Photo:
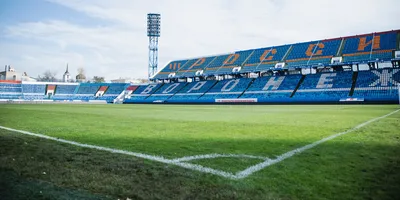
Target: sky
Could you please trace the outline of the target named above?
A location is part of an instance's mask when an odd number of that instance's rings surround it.
[[[20,72],[27,72],[30,77],[37,77],[47,70],[57,73],[58,79],[62,76],[68,63],[70,73],[75,76],[79,67],[84,67],[87,77],[103,76],[108,80],[120,78],[147,78],[148,64],[148,43],[146,23],[147,13],[161,13],[161,36],[159,40],[159,71],[172,60],[174,60],[228,53],[235,51],[345,36],[399,29],[398,14],[400,0],[249,0],[130,0],[0,0],[0,62],[1,66],[10,65]]]

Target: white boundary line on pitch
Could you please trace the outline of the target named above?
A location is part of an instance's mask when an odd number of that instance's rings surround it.
[[[205,159],[222,158],[246,158],[257,159],[266,160],[270,158],[260,156],[256,156],[241,154],[206,154],[204,155],[200,155],[190,156],[179,158],[174,159],[171,161],[178,162],[185,162],[193,160]]]
[[[221,176],[226,178],[235,179],[242,179],[247,177],[254,173],[259,171],[267,167],[280,162],[295,155],[312,148],[320,144],[333,139],[342,135],[350,133],[378,120],[385,118],[400,111],[399,109],[380,117],[375,118],[358,125],[355,127],[345,131],[332,135],[310,144],[285,153],[279,156],[275,159],[270,159],[266,157],[248,155],[224,154],[211,154],[191,156],[173,159],[167,159],[161,156],[155,156],[146,154],[115,149],[93,145],[85,144],[81,143],[57,138],[41,134],[0,126],[1,129],[20,133],[45,139],[56,141],[81,147],[87,148],[128,155],[159,162],[178,166],[189,169]],[[188,161],[200,159],[206,159],[221,158],[221,157],[225,158],[229,157],[238,158],[249,158],[265,160],[258,164],[251,166],[246,169],[235,174],[226,171],[218,170],[186,162]]]

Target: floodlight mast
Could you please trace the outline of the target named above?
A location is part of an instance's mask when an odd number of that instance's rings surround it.
[[[160,30],[161,14],[149,13],[147,16],[147,35],[149,38],[149,57],[148,74],[148,78],[152,77],[157,72],[158,64],[158,39],[160,36]]]

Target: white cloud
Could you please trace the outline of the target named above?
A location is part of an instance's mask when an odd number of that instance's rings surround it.
[[[268,0],[205,0],[201,1],[183,0],[142,1],[136,0],[85,0],[51,0],[51,2],[64,6],[99,20],[99,23],[91,26],[83,26],[67,20],[61,20],[49,19],[45,21],[20,23],[6,27],[6,37],[12,39],[20,39],[28,42],[23,45],[7,43],[8,50],[1,49],[0,63],[13,63],[18,67],[32,74],[41,72],[51,67],[64,68],[66,61],[74,68],[85,66],[88,76],[101,75],[109,79],[121,77],[147,77],[147,60],[146,14],[150,12],[157,12],[162,14],[162,25],[160,45],[159,65],[161,69],[169,60],[225,53],[239,50],[335,37],[378,31],[382,31],[399,28],[395,18],[400,2],[396,0],[383,0],[379,1],[369,0]]]

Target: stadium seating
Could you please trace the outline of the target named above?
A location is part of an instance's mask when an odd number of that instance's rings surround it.
[[[215,75],[231,74],[234,67],[241,67],[243,64],[247,59],[254,51],[255,50],[248,50],[246,51],[239,51],[232,54],[225,55],[217,57],[210,65],[206,67],[205,75],[210,75],[217,74]]]
[[[111,83],[113,84],[108,84],[108,88],[105,93],[105,95],[118,95],[126,88],[128,84],[124,83]]]
[[[220,81],[211,88],[207,93],[200,97],[200,100],[206,100],[206,101],[218,99],[226,99],[237,98],[246,90],[249,85],[253,80],[254,79],[242,78],[240,79],[229,79]]]
[[[294,90],[302,77],[302,75],[289,75],[287,76],[269,76],[257,78],[244,94],[240,98],[257,98],[259,102],[270,102],[268,103],[288,102],[293,101],[289,98]]]
[[[119,95],[108,96],[104,95],[106,96],[103,96],[95,98],[95,100],[104,100],[108,103],[113,103],[113,100]]]
[[[146,99],[152,94],[158,90],[163,84],[150,84],[148,85],[141,85],[130,95],[129,96],[124,102],[128,103],[147,102]]]
[[[35,84],[24,84],[22,85],[22,89],[25,95],[26,94],[45,94],[46,85],[44,84],[39,85]]]
[[[292,49],[288,55],[286,59],[287,67],[301,68],[320,64],[325,65],[329,65],[331,61],[331,58],[337,55],[338,50],[342,40],[340,39],[335,39],[333,40],[317,41],[297,44],[293,45]]]
[[[176,77],[194,77],[196,72],[200,70],[204,70],[213,60],[217,58],[217,56],[212,56],[210,57],[204,57],[196,59],[189,60],[184,66],[182,66],[176,74]]]
[[[232,56],[229,54],[225,54],[227,55],[222,55],[218,56],[205,68],[205,72],[203,73],[211,75],[217,74],[216,72],[223,66],[225,61]]]
[[[55,85],[48,85],[45,83],[38,83],[32,84],[26,83],[20,84],[0,83],[0,99],[8,99],[41,100],[51,98],[55,100],[67,101],[78,100],[86,101],[93,100],[104,100],[111,103],[128,87],[134,89],[132,94],[123,101],[126,103],[147,103],[158,102],[181,103],[214,103],[220,100],[230,100],[235,99],[240,100],[255,99],[261,103],[337,103],[344,99],[361,99],[367,102],[398,102],[398,88],[400,84],[400,68],[387,68],[382,69],[355,72],[349,71],[334,71],[330,72],[304,75],[298,74],[294,75],[276,76],[267,76],[256,78],[249,78],[227,79],[219,81],[214,80],[190,82],[167,83],[151,84],[129,86],[128,84],[96,84],[84,83],[77,85]],[[52,97],[45,94],[51,90],[54,94]]]
[[[93,100],[104,100],[108,102],[108,103],[112,103],[115,98],[122,93],[129,84],[121,83],[83,83],[79,85],[57,85],[54,96],[51,98],[54,100],[61,100],[65,101],[78,100],[86,101]]]
[[[254,50],[252,54],[243,65],[243,70],[242,68],[241,72],[250,72],[263,71],[267,71],[275,67],[276,66],[274,65],[283,60],[291,45],[283,45],[285,46],[271,47],[263,48]]]
[[[348,97],[352,86],[352,78],[353,74],[350,70],[346,72],[333,72],[329,73],[313,74],[307,75],[303,82],[293,97],[293,100],[299,102],[339,102],[340,99]]]
[[[4,83],[0,83],[0,92],[5,93],[20,93],[21,91],[21,84],[12,84]]]
[[[0,99],[21,99],[22,97],[22,84],[20,83],[4,83],[0,82]]]
[[[189,83],[176,94],[167,101],[172,102],[194,102],[198,101],[198,99],[212,87],[218,82],[214,81],[210,80],[211,81],[203,81],[193,82]]]
[[[365,71],[361,71],[358,73],[358,77],[354,91],[353,96],[351,97],[360,98],[364,98],[366,102],[381,101],[394,101],[398,100],[399,96],[398,92],[398,88],[400,85],[400,69],[378,69],[380,70]]]
[[[228,74],[235,74],[231,71],[235,67],[241,67],[240,73],[256,72],[274,70],[277,63],[282,62],[286,63],[284,69],[291,68],[303,68],[321,65],[325,66],[330,65],[333,57],[342,56],[343,58],[342,62],[347,63],[358,62],[365,62],[373,60],[379,60],[388,61],[393,58],[393,53],[398,47],[397,40],[399,34],[399,30],[393,31],[332,39],[320,40],[309,42],[284,45],[280,46],[238,51],[231,54],[225,54],[217,56],[203,57],[196,59],[174,61],[170,63],[156,75],[154,79],[168,79],[168,75],[172,72],[176,72],[175,78],[194,77],[199,70],[204,70],[203,76],[210,76]]]
[[[392,31],[390,32],[378,33],[374,34],[370,34],[358,36],[349,37],[345,39],[344,49],[343,47],[343,52],[342,50],[344,62],[364,62],[378,59],[379,60],[390,60],[393,56],[393,51],[398,47],[396,44],[398,31]]]
[[[109,84],[103,84],[97,92],[99,96],[94,99],[99,100],[104,100],[108,102],[108,103],[112,103],[125,89],[129,84],[123,83],[111,83]]]
[[[100,86],[99,84],[92,84],[88,83],[84,83],[80,85],[78,90],[76,94],[94,95],[95,95],[95,93],[99,90]]]
[[[185,87],[187,83],[167,83],[169,84],[165,84],[159,88],[159,89],[146,99],[146,101],[150,102],[157,101],[164,101],[168,99],[173,96],[173,95],[179,91],[184,87]]]
[[[52,97],[53,100],[64,101],[69,101],[73,100],[74,94],[79,85],[78,84],[70,85],[63,85],[57,84],[55,88],[54,94]]]
[[[46,97],[46,84],[22,84],[22,89],[23,95],[25,100],[38,100],[45,99]]]
[[[173,73],[177,71],[182,67],[189,61],[187,60],[180,60],[178,61],[173,61],[167,64],[167,66],[162,69],[154,78],[155,79],[167,79],[169,75],[169,74]]]
[[[58,85],[56,86],[55,95],[73,95],[77,87],[77,85]]]
[[[167,64],[161,71],[154,76],[155,83],[141,85],[105,83],[62,83],[58,84],[38,83],[23,83],[0,81],[0,99],[20,99],[31,100],[52,98],[56,100],[105,100],[110,103],[114,101],[128,103],[151,103],[155,102],[178,103],[191,103],[249,102],[272,103],[334,103],[352,101],[360,101],[382,103],[397,103],[399,98],[400,70],[396,64],[397,60],[393,59],[395,52],[400,50],[400,30],[391,31],[307,42],[239,51],[232,53],[172,61]],[[370,69],[365,71],[357,71],[365,69],[366,64],[357,65],[368,62]],[[333,57],[343,57],[335,59],[335,64],[331,64]],[[386,67],[382,69],[370,70],[375,68]],[[276,64],[285,62],[285,66]],[[239,77],[254,77],[252,78],[237,78]],[[352,69],[356,71],[346,71]]]

